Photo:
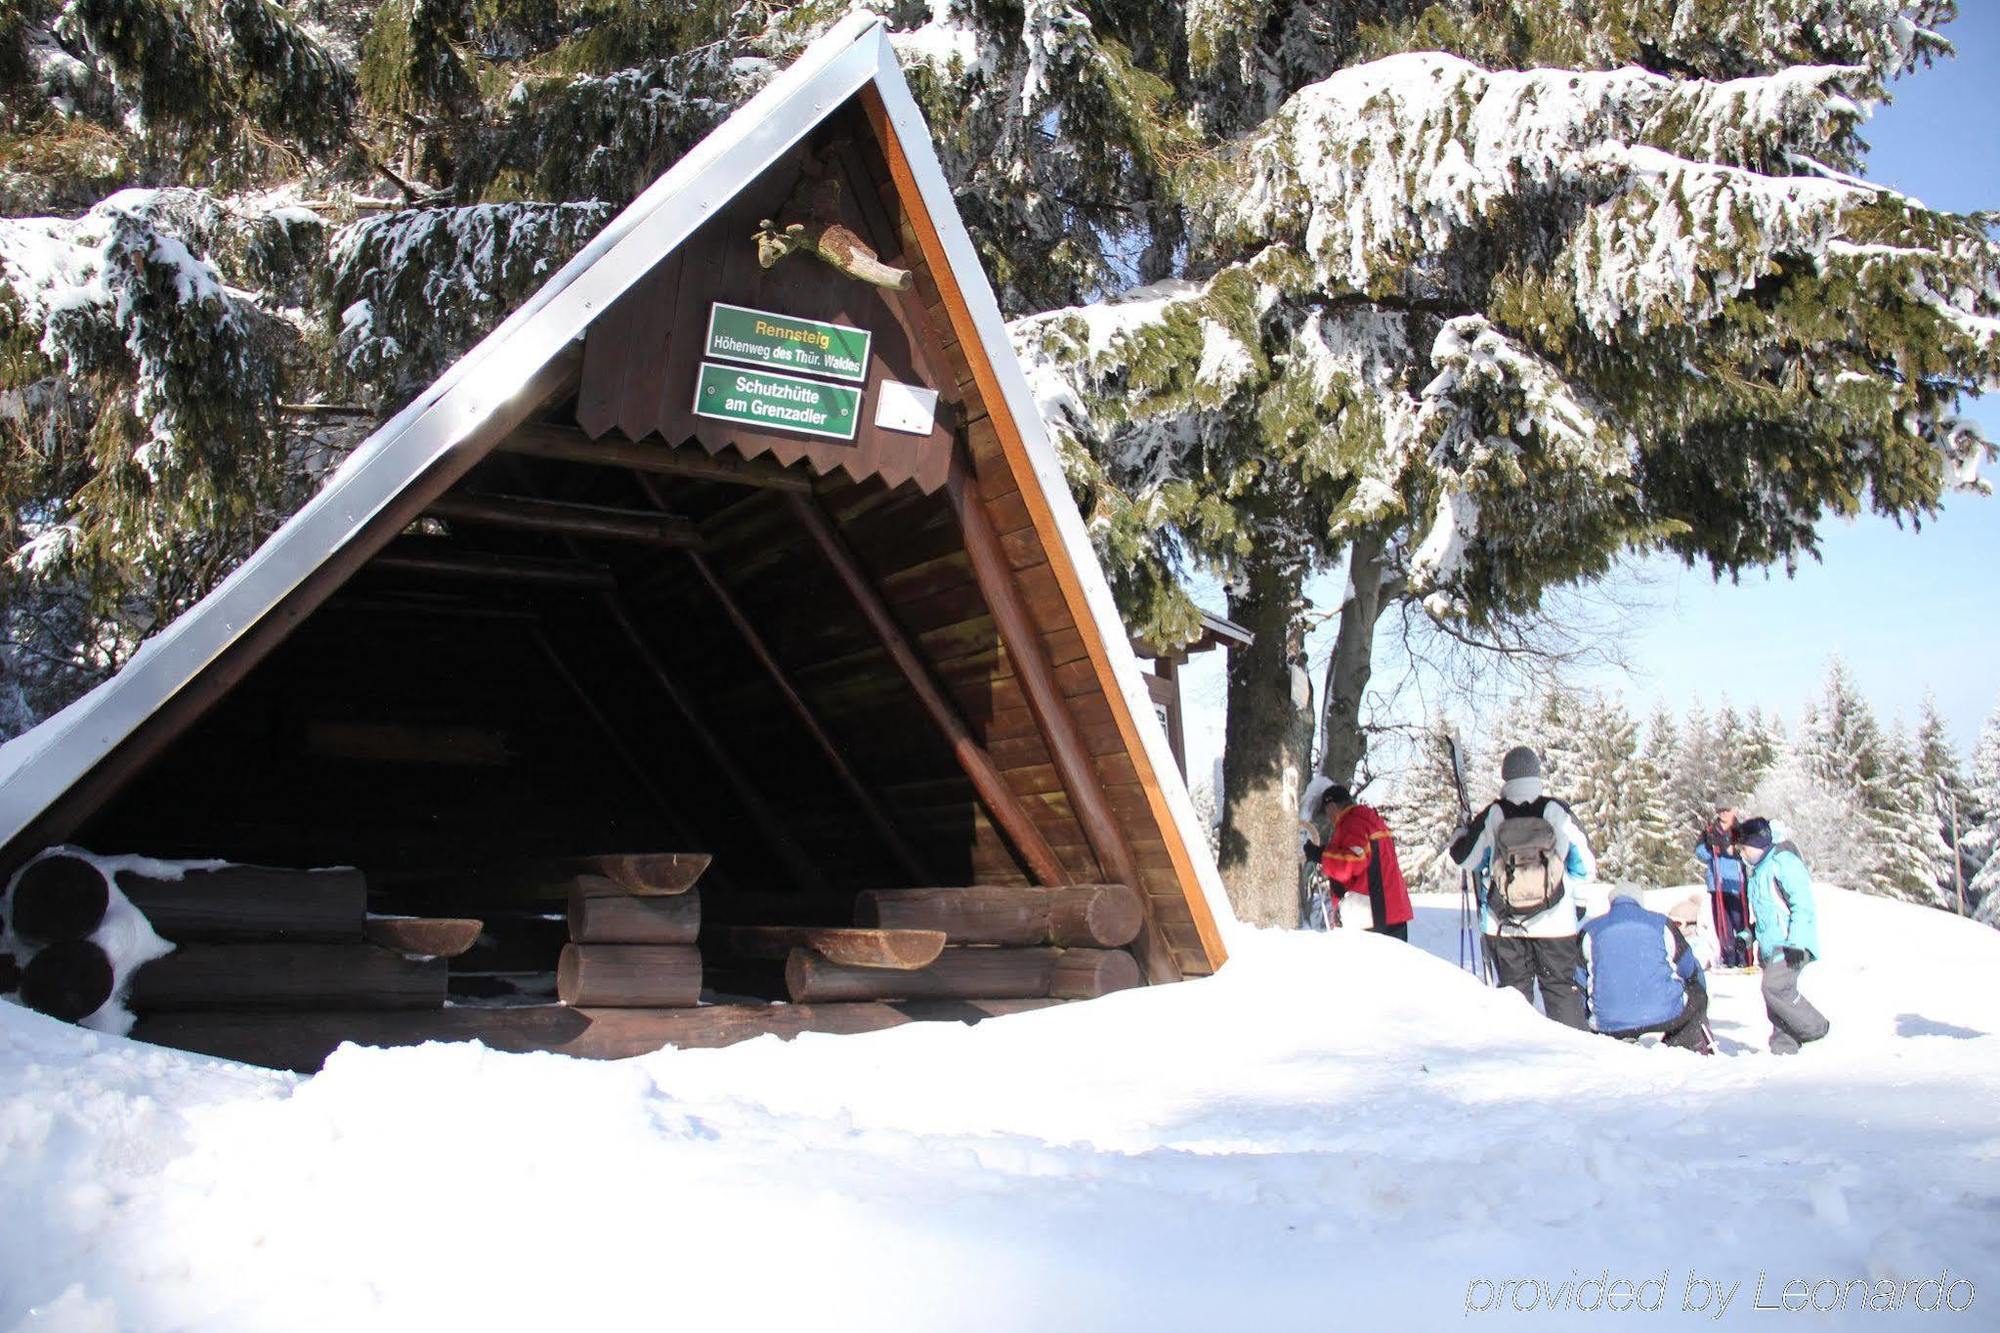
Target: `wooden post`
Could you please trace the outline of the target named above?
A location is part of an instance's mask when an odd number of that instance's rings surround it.
[[[729,751],[702,720],[692,700],[680,688],[615,593],[602,596],[603,605],[662,690],[666,694],[709,759],[764,834],[774,854],[784,861],[789,874],[810,890],[824,892],[826,885],[816,863],[806,856],[785,825],[776,818],[762,794],[737,765]]]
[[[666,1008],[691,1007],[698,1003],[703,976],[700,950],[690,945],[574,944],[565,945],[557,969],[557,993],[564,1005],[615,1008]]]
[[[1145,895],[1137,863],[1111,808],[1089,752],[1058,685],[1039,632],[1021,594],[962,445],[945,488],[961,525],[973,572],[992,613],[1002,642],[1084,832],[1098,859],[1111,878],[1139,890],[1146,925],[1133,947],[1150,983],[1178,981],[1182,976]]]
[[[940,731],[993,819],[1021,855],[1033,877],[1043,885],[1069,884],[1071,877],[989,755],[975,740],[956,708],[934,677],[845,543],[818,505],[807,496],[786,496],[795,515],[828,560]]]
[[[668,896],[636,896],[608,880],[585,879],[572,888],[566,909],[570,939],[577,943],[676,945],[696,943],[701,924],[701,895],[697,891]]]
[[[862,926],[897,929],[931,929],[943,931],[952,944],[1036,945],[1117,948],[1130,944],[1143,928],[1143,910],[1137,890],[1124,885],[1087,885],[1059,888],[996,886],[870,890],[857,895],[855,919]]]
[[[826,757],[838,780],[843,784],[912,883],[922,883],[928,876],[916,853],[846,761],[839,746],[827,734],[766,643],[704,557],[699,552],[689,551],[686,556],[780,693]],[[638,478],[652,500],[664,508],[661,496],[649,478]]]

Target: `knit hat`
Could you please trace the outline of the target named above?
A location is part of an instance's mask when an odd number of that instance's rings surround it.
[[[1768,850],[1773,846],[1774,840],[1769,820],[1762,818],[1753,818],[1738,824],[1736,831],[1736,840],[1742,847]]]
[[[1541,763],[1535,751],[1528,747],[1520,746],[1508,751],[1502,762],[1501,775],[1503,782],[1524,778],[1538,778],[1542,776]]]
[[[1326,788],[1321,797],[1321,808],[1344,807],[1354,804],[1350,788],[1340,784],[1333,784]]]

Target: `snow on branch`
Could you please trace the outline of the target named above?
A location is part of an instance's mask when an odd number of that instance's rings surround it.
[[[611,212],[607,204],[587,202],[558,204],[517,203],[411,210],[370,218],[339,230],[332,243],[330,285],[339,319],[337,346],[348,372],[392,397],[404,396],[432,378],[523,299],[600,228]]]

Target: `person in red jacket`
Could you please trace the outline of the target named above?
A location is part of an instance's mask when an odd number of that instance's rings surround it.
[[[1357,803],[1347,788],[1336,784],[1325,791],[1321,804],[1330,832],[1326,844],[1317,852],[1332,892],[1366,894],[1370,903],[1374,931],[1406,941],[1413,910],[1390,830],[1376,809]]]

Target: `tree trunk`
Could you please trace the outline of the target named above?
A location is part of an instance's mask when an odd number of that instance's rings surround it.
[[[1327,668],[1321,734],[1323,741],[1319,773],[1335,783],[1351,786],[1367,748],[1360,722],[1361,708],[1372,671],[1372,657],[1376,630],[1383,607],[1385,531],[1373,530],[1358,535],[1350,551],[1350,597],[1342,609],[1334,649]]]
[[[1255,634],[1251,645],[1230,654],[1223,783],[1220,865],[1233,908],[1240,919],[1254,925],[1296,927],[1301,921],[1297,802],[1309,764],[1313,719],[1310,679],[1304,667],[1302,608],[1303,565],[1252,559],[1242,585],[1230,592],[1230,618]]]

